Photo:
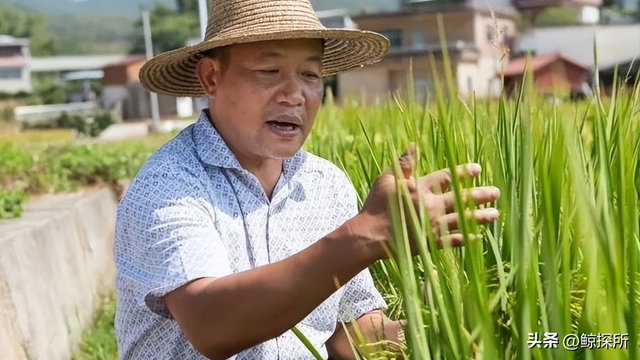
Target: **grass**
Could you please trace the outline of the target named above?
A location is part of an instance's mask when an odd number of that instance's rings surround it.
[[[73,143],[75,139],[75,136],[72,130],[64,129],[51,129],[49,130],[30,130],[14,133],[0,133],[0,143],[28,144],[32,144],[36,143],[40,144],[44,143],[49,144],[64,144]]]
[[[115,295],[113,292],[109,292],[101,297],[99,305],[95,313],[92,325],[82,333],[82,342],[79,348],[73,356],[71,360],[113,360],[117,359],[117,344],[114,331],[114,322],[116,306]]]
[[[118,180],[132,178],[143,163],[152,152],[169,139],[170,134],[155,134],[141,139],[120,141],[107,143],[75,143],[72,132],[64,130],[53,130],[49,131],[29,131],[12,135],[0,135],[0,186],[0,217],[20,217],[23,202],[32,194],[74,191],[83,186],[103,183],[118,188]]]

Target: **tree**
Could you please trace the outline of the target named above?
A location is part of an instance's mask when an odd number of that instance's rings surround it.
[[[47,30],[47,18],[42,14],[31,14],[15,6],[8,4],[0,3],[0,34],[23,38],[27,38],[31,39],[30,48],[32,55],[39,56],[45,56],[57,54],[55,39]]]
[[[196,14],[196,17],[199,12],[199,4],[198,0],[176,0],[177,2],[177,9],[179,14]]]
[[[152,32],[154,54],[172,50],[186,45],[188,39],[199,37],[198,0],[177,0],[177,10],[173,10],[168,6],[162,3],[155,3],[154,7],[150,10],[150,20]],[[145,53],[145,44],[141,18],[135,23],[136,30],[131,53],[141,54]]]
[[[575,24],[577,16],[575,10],[563,7],[551,7],[542,11],[536,18],[534,24],[539,27],[550,26],[562,26]]]

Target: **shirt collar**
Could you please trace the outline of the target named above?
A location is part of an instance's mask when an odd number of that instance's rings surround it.
[[[194,127],[193,137],[197,154],[204,163],[214,166],[222,168],[241,170],[243,169],[241,165],[222,137],[209,120],[206,110],[203,110]],[[304,163],[307,157],[307,152],[301,149],[292,157],[286,158],[283,163],[283,176],[290,181]]]

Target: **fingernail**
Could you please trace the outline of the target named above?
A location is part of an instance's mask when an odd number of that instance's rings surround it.
[[[482,169],[480,165],[476,163],[471,163],[473,164],[469,164],[467,168],[470,174],[478,174],[480,173]]]
[[[494,186],[493,189],[494,195],[496,198],[500,197],[501,194],[500,189]]]
[[[493,208],[494,209],[489,209],[488,213],[489,213],[488,215],[493,218],[497,218],[499,215],[499,211],[497,209]]]

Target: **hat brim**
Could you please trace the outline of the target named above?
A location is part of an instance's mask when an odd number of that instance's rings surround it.
[[[389,48],[389,41],[383,36],[377,33],[367,31],[346,29],[320,29],[316,30],[299,30],[262,34],[256,34],[225,39],[218,39],[214,38],[195,45],[188,46],[163,53],[146,62],[140,72],[140,81],[149,91],[181,97],[197,97],[205,94],[194,72],[202,52],[215,48],[229,45],[262,41],[309,38],[314,39],[325,39],[325,45],[322,63],[323,69],[322,76],[334,75],[348,70],[377,62],[385,55]]]

